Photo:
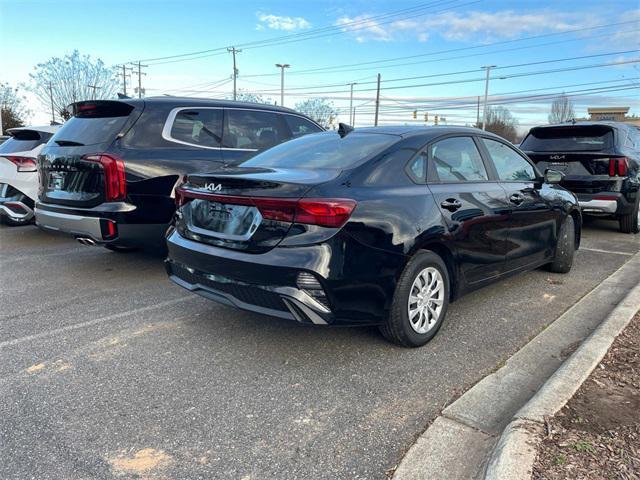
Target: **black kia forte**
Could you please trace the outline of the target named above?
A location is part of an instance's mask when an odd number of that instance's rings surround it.
[[[553,272],[569,272],[580,238],[582,219],[576,196],[559,186],[563,174],[549,169],[542,175],[523,153],[497,136],[476,129],[457,127],[382,127],[353,130],[343,125],[338,132],[311,134],[274,147],[235,167],[223,168],[209,174],[192,174],[177,190],[175,223],[167,234],[169,255],[165,265],[172,281],[185,288],[213,300],[242,309],[311,324],[330,325],[378,325],[386,338],[403,346],[418,347],[431,339],[441,326],[450,302],[463,294],[514,273],[545,266]]]

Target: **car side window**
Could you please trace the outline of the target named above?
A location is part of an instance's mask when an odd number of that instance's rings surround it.
[[[265,111],[233,109],[225,109],[226,118],[223,136],[223,146],[227,148],[232,148],[254,150],[263,150],[280,143],[290,138],[289,128],[284,119],[284,115]]]
[[[536,179],[536,173],[532,165],[524,158],[514,150],[508,146],[498,141],[485,138],[480,138],[486,148],[495,166],[499,179],[505,181],[530,181]]]
[[[222,109],[200,109],[196,108],[180,110],[176,115],[171,128],[170,134],[171,138],[183,142],[197,146],[210,147],[220,147],[221,143],[222,129]]]
[[[301,117],[293,115],[285,115],[284,117],[286,122],[290,129],[293,137],[294,138],[311,133],[321,132],[323,130],[321,128],[309,121]]]
[[[479,152],[472,137],[452,137],[436,142],[430,146],[430,157],[433,164],[439,181],[448,183],[451,182],[464,182],[483,181],[488,180],[488,175]]]

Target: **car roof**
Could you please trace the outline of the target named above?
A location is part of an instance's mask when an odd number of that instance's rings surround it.
[[[434,137],[442,135],[462,133],[478,135],[479,134],[500,138],[502,138],[492,133],[477,128],[460,126],[402,126],[396,125],[394,126],[384,126],[356,128],[353,132],[366,133],[376,133],[393,135],[397,135],[406,138],[415,136]]]
[[[38,126],[16,127],[6,130],[10,135],[14,132],[23,131],[35,131],[49,133],[55,133],[60,127],[60,125],[46,125],[42,126]]]
[[[198,106],[212,106],[228,108],[249,108],[301,115],[303,115],[290,108],[261,103],[244,102],[238,101],[219,99],[212,99],[192,97],[167,96],[147,97],[143,99],[120,99],[120,100],[133,105],[140,103],[149,104],[158,104],[193,107]]]
[[[586,121],[566,122],[554,124],[545,125],[541,125],[533,127],[529,130],[535,130],[551,128],[566,127],[596,126],[607,126],[615,128],[625,127],[632,126],[623,122],[608,121],[603,120],[601,121]]]

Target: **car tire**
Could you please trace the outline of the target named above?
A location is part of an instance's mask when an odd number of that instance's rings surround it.
[[[102,246],[111,251],[121,253],[125,253],[132,252],[137,250],[137,248],[118,245],[112,244],[106,244]]]
[[[575,224],[572,216],[568,215],[562,225],[559,232],[557,244],[553,261],[546,266],[548,270],[555,273],[568,273],[572,267],[575,250]]]
[[[640,229],[639,220],[640,212],[640,192],[638,192],[636,200],[634,206],[633,210],[628,214],[624,215],[619,218],[619,228],[620,232],[625,233],[639,233]]]
[[[418,253],[409,261],[401,275],[395,291],[390,313],[386,323],[380,327],[381,332],[386,339],[396,344],[406,347],[419,347],[425,344],[433,338],[441,326],[446,315],[449,303],[450,281],[447,268],[442,258],[433,252],[423,251]]]

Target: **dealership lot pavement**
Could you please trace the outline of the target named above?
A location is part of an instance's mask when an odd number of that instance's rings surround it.
[[[80,245],[68,238],[44,233],[33,227],[0,228],[0,479],[184,478],[382,478],[443,407],[492,370],[640,250],[640,236],[618,234],[612,222],[588,223],[571,274],[558,275],[539,270],[510,279],[469,295],[452,305],[442,330],[434,340],[422,349],[408,350],[387,344],[374,329],[340,329],[314,328],[228,309],[187,293],[167,280],[160,257],[140,253],[120,254]]]

